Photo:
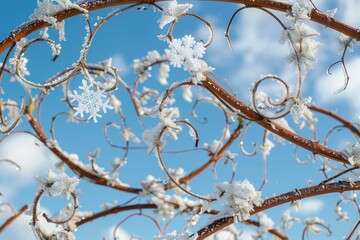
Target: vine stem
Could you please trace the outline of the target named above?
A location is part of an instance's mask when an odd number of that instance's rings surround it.
[[[22,214],[27,210],[29,209],[29,206],[28,205],[24,205],[18,212],[8,219],[6,221],[3,225],[0,226],[0,233],[2,232],[14,221]]]
[[[295,190],[290,192],[273,197],[266,199],[260,207],[254,207],[253,211],[250,212],[250,216],[260,212],[277,206],[283,204],[306,198],[327,194],[338,192],[351,191],[360,189],[360,181],[353,182],[353,183],[341,181],[339,182],[314,186]],[[209,236],[234,223],[234,217],[226,217],[216,220],[198,231],[197,232],[197,240],[202,240]]]
[[[330,159],[332,159],[344,164],[349,164],[348,160],[343,157],[340,152],[336,151],[325,146],[317,142],[310,140],[299,135],[293,132],[288,130],[272,121],[266,119],[261,116],[256,112],[248,106],[240,101],[221,86],[217,82],[207,75],[206,74],[206,79],[202,81],[203,86],[208,90],[216,97],[221,99],[241,113],[245,115],[249,118],[254,121],[261,126],[279,136],[305,149],[310,151],[314,154],[318,154]],[[359,166],[356,163],[355,166]]]
[[[360,31],[325,14],[315,9],[313,9],[310,14],[310,20],[318,23],[324,26],[335,30],[357,40],[360,40]],[[40,29],[50,25],[50,24],[44,21],[37,20],[26,23],[13,32],[0,43],[0,54],[13,44],[22,38]],[[285,12],[290,11],[292,4],[269,0],[214,0],[212,1],[223,2],[237,3],[254,6],[254,5],[269,9]],[[96,0],[92,2],[85,2],[79,5],[80,7],[88,11],[92,11],[105,8],[121,5],[140,2],[133,0]],[[54,17],[59,21],[84,13],[82,11],[73,8],[61,11],[55,14]],[[145,0],[141,3],[148,4],[153,4],[156,2],[161,2],[165,0]]]

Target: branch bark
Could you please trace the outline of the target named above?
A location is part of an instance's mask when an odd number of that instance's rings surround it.
[[[299,189],[283,194],[270,198],[266,199],[260,207],[255,207],[253,211],[250,214],[252,215],[258,213],[267,209],[275,207],[279,205],[310,197],[333,193],[340,192],[356,190],[360,190],[360,181],[352,182],[354,183],[349,182],[339,181],[339,182],[327,184],[318,185],[310,187]],[[220,230],[234,223],[234,217],[226,217],[217,220],[213,222],[205,227],[197,231],[198,236],[197,240],[202,240]]]
[[[310,20],[324,26],[335,30],[355,39],[360,40],[360,31],[327,15],[316,10],[312,10],[310,14]],[[20,26],[18,29],[14,31],[0,43],[0,54],[13,44],[30,34],[49,25],[49,23],[42,21],[32,21]],[[246,5],[258,6],[278,11],[286,12],[291,9],[291,4],[281,2],[266,0],[213,0],[219,2],[223,2],[238,3]],[[90,2],[85,2],[79,5],[88,11],[92,11],[105,8],[140,2],[133,0],[97,0]],[[68,9],[55,14],[54,17],[59,21],[84,13],[77,9]],[[165,0],[143,0],[143,4],[151,4],[164,1]]]
[[[6,220],[4,224],[0,226],[0,233],[2,232],[14,221],[22,214],[27,210],[29,209],[29,206],[28,205],[24,205],[19,211],[7,220]]]

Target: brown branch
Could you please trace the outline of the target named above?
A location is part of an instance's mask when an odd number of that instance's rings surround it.
[[[318,23],[324,26],[335,30],[357,40],[360,39],[360,33],[358,30],[327,15],[314,9],[310,14],[310,20]],[[40,29],[50,25],[49,23],[37,20],[24,24],[14,31],[0,43],[0,54],[14,43],[18,41],[22,38]],[[238,3],[246,5],[254,5],[269,9],[285,12],[291,10],[291,4],[276,1],[266,0],[217,0],[217,2],[225,2]],[[90,2],[86,1],[79,6],[85,9],[91,11],[115,6],[140,2],[133,0],[97,0]],[[59,21],[81,14],[83,14],[83,12],[77,9],[67,9],[55,14],[54,17]],[[160,2],[164,0],[145,0],[141,3],[148,4],[152,4],[155,2]]]
[[[260,212],[277,206],[283,204],[310,197],[339,192],[358,190],[360,189],[360,180],[352,183],[348,182],[340,181],[339,182],[321,185],[318,185],[301,189],[297,189],[293,191],[273,197],[266,199],[260,207],[254,207],[254,210],[249,214],[252,215]],[[234,217],[226,217],[217,220],[197,231],[198,236],[198,240],[204,239],[209,236],[217,232],[233,223],[234,223]]]
[[[118,183],[110,186],[108,183],[108,179],[104,177],[98,175],[87,171],[69,159],[60,148],[56,147],[51,147],[46,144],[48,140],[41,126],[34,118],[31,114],[26,114],[27,119],[31,126],[34,130],[38,136],[40,141],[51,151],[64,163],[75,173],[80,177],[90,180],[96,184],[101,185],[122,191],[137,194],[142,190],[140,189],[128,187],[124,185]]]
[[[347,128],[357,136],[360,137],[360,130],[355,127],[352,123],[346,120],[340,116],[333,112],[319,107],[314,105],[310,105],[307,107],[312,110],[323,114],[333,118],[338,121],[340,122]]]
[[[11,223],[27,210],[29,209],[29,206],[28,205],[24,205],[18,212],[8,219],[6,220],[4,224],[0,226],[0,233],[4,231]]]
[[[272,121],[265,119],[253,110],[247,105],[240,101],[217,83],[217,82],[207,75],[205,80],[202,83],[204,87],[212,93],[215,97],[219,98],[224,101],[237,110],[242,114],[246,115],[250,119],[254,121],[261,126],[279,136],[307,150],[308,150],[314,154],[318,154],[323,156],[337,161],[344,164],[349,164],[349,162],[342,156],[340,152],[336,151],[325,146],[317,142],[310,140],[299,135],[293,132],[288,130]]]
[[[139,209],[137,210],[152,209],[157,209],[157,206],[154,204],[135,204],[137,205],[121,206],[116,206],[103,211],[99,212],[87,217],[83,218],[78,222],[77,221],[76,226],[80,226],[86,223],[97,219],[103,217],[125,211],[134,210]]]
[[[210,158],[210,160],[203,165],[197,169],[194,170],[186,176],[180,179],[179,182],[181,184],[185,184],[191,181],[191,180],[199,175],[207,169],[212,165],[216,163],[222,156],[225,152],[227,150],[240,134],[242,127],[242,125],[238,125],[238,126],[224,145],[218,152]],[[166,187],[165,189],[167,190],[171,188],[175,187],[173,183],[172,185]]]
[[[283,240],[287,240],[289,239],[288,236],[282,233],[277,229],[269,229],[268,232]],[[260,225],[261,224],[257,221],[250,219],[249,219],[244,222],[246,224],[253,225],[259,227]]]

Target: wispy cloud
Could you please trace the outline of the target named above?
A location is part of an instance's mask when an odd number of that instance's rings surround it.
[[[356,57],[346,60],[346,65],[350,78],[349,83],[347,89],[337,94],[332,94],[343,86],[345,77],[342,69],[340,64],[334,68],[331,75],[324,75],[319,79],[316,82],[315,88],[316,92],[315,96],[317,96],[316,101],[319,103],[328,105],[338,103],[342,105],[343,104],[350,108],[351,115],[349,116],[354,118],[360,116],[360,93],[359,95],[360,83],[359,79],[360,73],[360,57]]]
[[[126,63],[126,62],[122,55],[118,54],[114,54],[116,55],[112,56],[112,63],[114,67],[118,68],[120,76],[121,75],[126,75],[129,71],[130,65]]]
[[[0,145],[0,159],[8,159],[14,161],[22,168],[19,172],[11,164],[2,163],[0,170],[1,179],[0,186],[0,190],[3,194],[5,199],[11,199],[14,195],[19,193],[21,189],[32,186],[33,188],[35,184],[34,178],[38,175],[45,175],[48,169],[52,167],[56,161],[56,157],[49,152],[36,138],[28,134],[16,134],[5,139]]]
[[[117,228],[115,236],[118,238],[116,239],[122,239],[126,240],[127,239],[131,239],[131,237],[126,231],[121,228]],[[114,239],[114,237],[113,235],[115,226],[114,226],[110,228],[106,231],[105,235],[104,240],[110,240]]]
[[[321,200],[317,199],[304,199],[306,200],[302,200],[301,203],[298,213],[302,215],[314,215],[319,213],[325,206],[325,202]]]

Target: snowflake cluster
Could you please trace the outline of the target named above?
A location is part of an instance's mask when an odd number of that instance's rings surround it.
[[[271,229],[273,229],[274,225],[274,221],[269,217],[265,214],[260,214],[259,219],[259,226],[258,231],[260,235],[264,235],[265,234]]]
[[[343,52],[345,47],[347,47],[348,50],[352,52],[354,47],[354,46],[359,45],[360,42],[355,39],[352,38],[342,33],[340,33],[337,38],[339,46],[339,50],[341,53]]]
[[[147,153],[151,153],[156,149],[157,145],[157,141],[161,131],[165,126],[166,128],[166,133],[171,136],[174,140],[177,140],[177,133],[182,129],[174,122],[180,115],[178,108],[164,108],[159,114],[160,122],[158,125],[153,128],[145,130],[143,133],[142,137],[144,141],[148,146]],[[165,142],[163,139],[160,139],[160,147],[164,146]]]
[[[262,192],[256,191],[253,185],[246,179],[241,182],[237,181],[231,182],[225,182],[215,185],[215,193],[211,197],[217,200],[206,204],[214,204],[218,202],[222,202],[222,208],[219,213],[211,217],[211,221],[225,217],[231,216],[235,217],[241,221],[249,219],[251,210],[252,211],[255,206],[260,206],[263,201],[260,197]],[[210,205],[208,206],[204,205],[202,211],[206,212],[205,211],[209,209]]]
[[[153,51],[149,51],[146,56],[140,59],[134,59],[133,64],[134,71],[138,74],[139,74],[139,82],[143,82],[150,77],[151,77],[151,73],[150,72],[152,68],[151,66],[155,63],[159,63],[159,71],[158,78],[159,82],[163,85],[167,85],[168,84],[167,79],[169,75],[170,68],[169,65],[163,62],[165,58],[165,57],[160,55],[158,51],[154,50]]]
[[[24,48],[23,47],[27,45],[29,41],[25,38],[23,38],[16,42],[16,47],[14,55],[15,56],[9,59],[10,66],[12,66],[16,71],[16,67],[17,63],[19,65],[18,70],[21,75],[24,76],[30,75],[30,73],[27,68],[27,66],[26,66],[29,60],[26,57],[22,56],[24,55],[20,56],[19,55],[20,51]],[[19,59],[18,60],[18,55],[19,57]]]
[[[179,232],[178,234],[176,230],[174,230],[174,231],[165,235],[162,235],[154,236],[153,240],[187,240],[196,239],[196,236],[192,237],[189,236],[191,235],[187,232]]]
[[[313,232],[315,234],[319,234],[323,232],[323,229],[318,226],[325,226],[324,222],[325,221],[317,217],[312,217],[314,218],[309,218],[305,219],[304,223],[305,225],[305,231],[307,238],[309,233],[309,232]]]
[[[87,14],[87,10],[74,3],[69,0],[44,0],[42,1],[37,1],[37,7],[32,15],[30,15],[30,20],[36,21],[37,20],[43,21],[48,23],[51,24],[54,29],[59,31],[59,40],[65,40],[64,21],[58,22],[58,20],[53,16],[57,13],[64,10],[71,9],[76,9]]]
[[[348,143],[345,147],[345,149],[341,151],[341,154],[345,157],[346,157],[350,164],[352,164],[352,165],[360,163],[360,145],[359,143],[351,144],[353,143]]]
[[[300,23],[301,20],[308,20],[310,12],[312,11],[312,7],[308,1],[304,0],[295,0],[292,5],[291,11],[287,14],[287,20],[290,24],[290,27],[284,31],[283,37],[281,41],[284,43],[286,39],[289,35],[293,42],[293,46],[295,49],[296,53],[291,53],[289,57],[289,61],[296,64],[298,56],[301,63],[305,64],[306,67],[311,67],[314,62],[316,62],[316,58],[315,56],[321,44],[317,41],[313,39],[320,34],[317,31],[304,23]]]
[[[304,127],[305,123],[305,122],[300,120],[303,119],[310,123],[310,128],[314,129],[314,124],[316,123],[317,119],[313,117],[313,113],[311,112],[307,106],[307,104],[310,104],[312,99],[309,97],[307,98],[301,99],[293,99],[294,103],[290,109],[290,112],[293,118],[295,123],[299,125],[300,129]]]
[[[109,101],[104,93],[104,90],[98,89],[94,91],[90,88],[92,88],[91,84],[88,85],[86,80],[82,80],[82,86],[78,86],[83,92],[79,95],[75,89],[73,94],[70,95],[70,103],[77,101],[79,106],[74,107],[75,112],[74,116],[80,114],[81,117],[84,117],[84,113],[89,113],[90,115],[88,119],[93,119],[94,122],[97,123],[97,117],[103,117],[98,112],[102,109],[103,112],[106,113],[108,109],[113,109],[113,107],[109,105]],[[102,101],[104,97],[107,101]]]
[[[286,210],[283,214],[282,219],[281,217],[281,222],[283,229],[290,229],[293,225],[296,222],[300,222],[300,219],[296,217],[291,216],[290,214],[290,210]]]
[[[75,193],[76,191],[76,187],[80,180],[75,177],[70,178],[69,176],[64,173],[57,174],[50,170],[49,170],[46,179],[38,178],[38,180],[42,185],[42,187],[47,195],[56,197],[57,196],[65,196],[68,200],[70,197],[71,193]]]
[[[299,20],[306,20],[310,19],[310,14],[313,8],[311,4],[307,1],[309,0],[294,0],[292,4],[292,7],[290,12],[288,12],[287,16],[287,20],[289,21],[293,21],[295,22]]]
[[[273,142],[267,137],[264,140],[264,141],[260,147],[260,151],[263,157],[264,158],[266,158],[269,154],[270,156],[270,153],[271,149],[275,146]]]
[[[201,59],[205,52],[205,48],[203,42],[196,42],[194,38],[190,35],[186,35],[180,39],[173,39],[169,44],[169,49],[165,49],[165,53],[170,62],[171,65],[178,68],[183,67],[185,71],[189,71],[192,75],[192,83],[196,84],[200,83],[205,78],[204,74],[215,69],[209,67],[205,61]]]
[[[188,9],[191,9],[193,5],[191,4],[178,4],[176,0],[172,0],[174,1],[169,2],[169,4],[163,9],[161,18],[159,21],[159,25],[161,29],[168,24],[173,21],[178,19],[178,17],[184,14],[190,10]]]

